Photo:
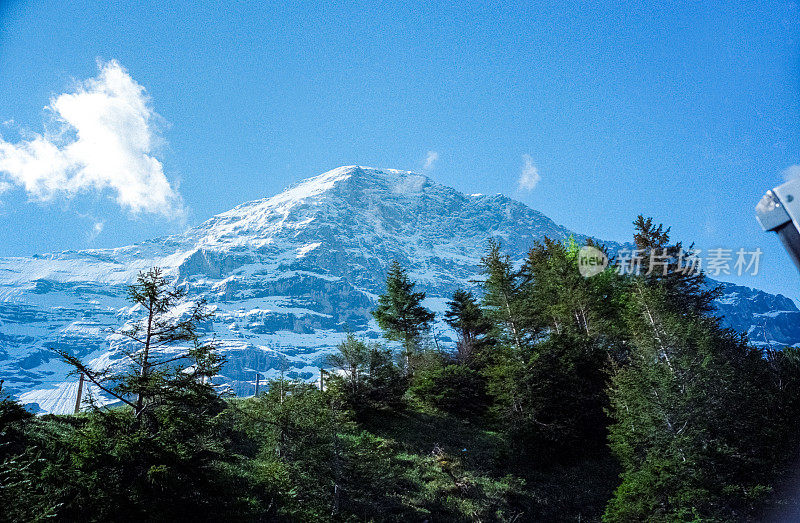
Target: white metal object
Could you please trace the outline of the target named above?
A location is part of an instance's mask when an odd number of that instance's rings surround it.
[[[776,232],[798,268],[800,270],[800,178],[795,178],[767,192],[756,207],[756,217],[764,230]]]

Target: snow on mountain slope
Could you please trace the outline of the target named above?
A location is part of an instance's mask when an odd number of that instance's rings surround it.
[[[294,378],[313,379],[324,359],[348,330],[376,339],[379,333],[369,314],[377,294],[382,292],[386,266],[396,258],[427,293],[429,307],[441,312],[448,294],[478,277],[478,263],[490,238],[498,239],[514,258],[520,259],[537,238],[565,239],[572,233],[540,213],[502,195],[466,195],[411,172],[344,166],[298,183],[278,195],[240,205],[180,234],[121,248],[71,252],[22,258],[0,258],[0,374],[7,390],[47,412],[67,412],[74,408],[75,378],[65,376],[68,370],[47,348],[65,348],[97,364],[118,360],[115,348],[120,341],[112,332],[137,314],[126,304],[124,290],[140,270],[159,265],[188,288],[190,298],[204,296],[217,313],[205,330],[216,335],[229,361],[218,379],[239,394],[252,393],[256,372],[267,378],[283,375]],[[756,332],[777,345],[800,342],[800,313],[789,299],[730,285],[720,305],[734,328]],[[439,338],[445,345],[450,341],[445,334]]]

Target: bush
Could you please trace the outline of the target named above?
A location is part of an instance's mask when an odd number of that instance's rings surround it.
[[[427,369],[419,373],[415,376],[410,389],[411,393],[421,401],[443,411],[466,417],[483,414],[487,406],[486,387],[484,379],[478,372],[464,365],[449,364],[442,367]]]

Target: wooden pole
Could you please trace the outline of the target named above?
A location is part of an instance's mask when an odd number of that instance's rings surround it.
[[[320,390],[323,391],[324,389],[324,369],[320,368]]]
[[[84,381],[84,376],[81,372],[79,380],[77,396],[74,410],[74,414],[78,414],[80,411]]]
[[[255,391],[255,395],[257,398],[259,391],[260,379],[260,375],[257,371],[256,373]]]

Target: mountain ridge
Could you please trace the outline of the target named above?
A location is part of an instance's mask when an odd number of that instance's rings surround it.
[[[414,172],[346,165],[292,185],[274,196],[246,202],[216,215],[184,232],[123,247],[0,259],[0,372],[9,391],[44,411],[59,412],[71,408],[68,399],[75,380],[65,378],[66,368],[52,357],[48,347],[68,348],[97,365],[114,359],[118,342],[110,332],[136,316],[124,300],[124,290],[140,270],[158,265],[187,288],[191,298],[205,297],[217,313],[206,329],[217,336],[229,362],[218,380],[242,395],[250,391],[257,371],[267,378],[283,375],[312,380],[325,357],[348,330],[372,339],[381,335],[369,313],[382,286],[387,264],[396,258],[428,294],[427,305],[439,313],[454,288],[466,286],[479,275],[479,261],[489,238],[498,239],[515,261],[522,258],[535,241],[547,236],[560,241],[572,236],[583,242],[588,236],[572,232],[535,210],[504,195],[467,195]],[[725,283],[727,292],[717,305],[732,327],[754,333],[777,344],[800,343],[800,313],[790,299]],[[445,326],[439,322],[440,340],[445,346],[452,343]]]

